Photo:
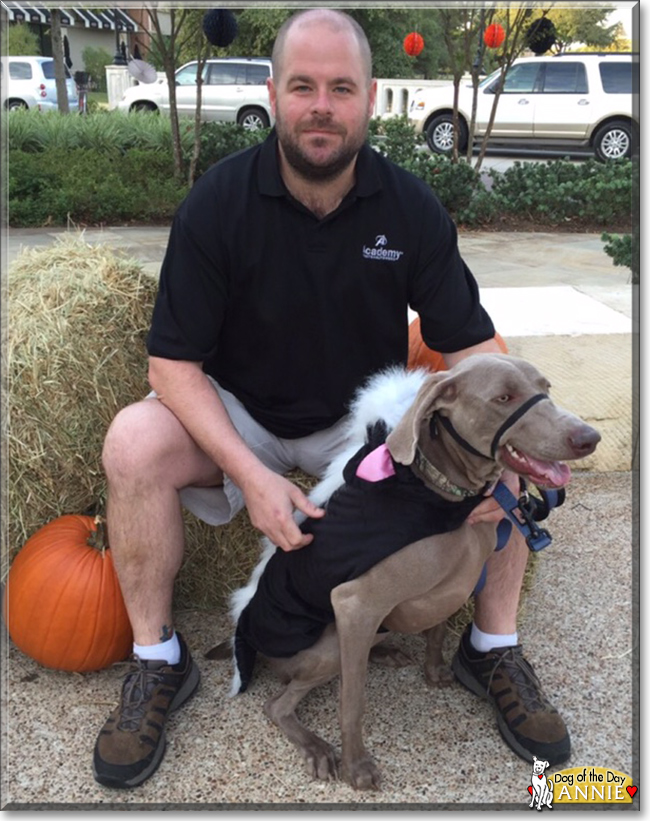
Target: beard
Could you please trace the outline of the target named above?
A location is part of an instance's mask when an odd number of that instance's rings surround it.
[[[368,123],[364,122],[361,127],[350,133],[344,127],[334,123],[328,118],[313,118],[308,122],[297,126],[294,133],[287,127],[280,112],[276,110],[276,132],[286,160],[296,173],[305,179],[311,181],[330,181],[339,176],[353,161],[366,140]],[[320,129],[342,136],[341,146],[331,151],[323,160],[312,159],[309,152],[301,147],[299,140],[300,134],[311,129]],[[326,138],[312,138],[311,145],[313,149],[324,148],[327,143]]]

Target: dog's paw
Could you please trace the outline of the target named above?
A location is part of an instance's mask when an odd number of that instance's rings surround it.
[[[429,687],[436,688],[443,688],[451,686],[455,680],[454,675],[450,667],[445,664],[437,665],[424,665],[424,671],[425,679]]]
[[[413,665],[414,661],[410,656],[395,646],[379,644],[371,648],[369,658],[371,662],[387,667],[398,668]]]
[[[325,781],[336,780],[338,777],[338,762],[336,754],[332,746],[318,737],[315,737],[306,744],[300,746],[300,752],[305,762],[307,770],[311,778]]]
[[[368,755],[363,758],[347,764],[342,764],[341,769],[341,773],[342,779],[354,788],[358,790],[379,790],[381,785],[381,772],[375,763]]]

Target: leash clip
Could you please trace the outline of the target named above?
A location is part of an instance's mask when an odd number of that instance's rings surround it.
[[[535,506],[531,503],[530,496],[527,490],[524,490],[517,503],[517,507],[521,514],[529,531],[525,538],[527,544],[530,550],[534,552],[538,552],[552,543],[552,538],[548,530],[539,527],[534,519]]]
[[[552,538],[548,530],[538,527],[537,521],[548,516],[548,504],[544,515],[541,510],[542,504],[528,492],[525,482],[521,482],[519,499],[515,497],[503,482],[499,480],[492,495],[505,511],[509,519],[519,530],[524,536],[529,549],[534,552],[538,552],[552,543]],[[556,505],[561,504],[565,496],[558,494],[553,501]]]

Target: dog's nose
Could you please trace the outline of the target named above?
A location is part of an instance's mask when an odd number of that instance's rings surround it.
[[[593,452],[601,439],[599,432],[593,428],[587,425],[583,425],[572,432],[569,437],[569,443],[577,458],[581,458],[587,456]]]

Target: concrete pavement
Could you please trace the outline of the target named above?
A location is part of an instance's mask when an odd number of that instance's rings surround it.
[[[427,689],[421,672],[422,642],[416,637],[394,639],[419,663],[399,670],[371,667],[367,688],[366,744],[385,774],[382,792],[361,794],[340,783],[310,782],[297,753],[264,716],[261,705],[279,686],[263,668],[246,695],[228,699],[230,666],[205,660],[202,654],[231,631],[224,613],[187,612],[178,614],[178,626],[187,638],[204,677],[200,693],[169,721],[167,754],[157,774],[140,788],[122,794],[101,787],[93,781],[90,764],[95,735],[118,696],[122,671],[115,669],[80,675],[45,670],[21,654],[2,634],[2,808],[38,809],[420,810],[433,809],[527,809],[531,766],[514,756],[499,738],[491,708],[458,685],[440,692]],[[550,697],[563,714],[572,735],[573,753],[566,767],[609,767],[639,779],[638,714],[638,536],[633,517],[632,354],[633,291],[627,270],[613,266],[596,234],[513,234],[478,232],[460,234],[461,251],[480,284],[482,298],[513,353],[534,361],[551,380],[553,398],[599,427],[604,440],[584,470],[576,471],[564,506],[554,513],[549,525],[555,541],[541,556],[519,620],[520,637]],[[168,234],[167,228],[110,228],[85,232],[86,241],[106,243],[141,261],[148,274],[157,275]],[[336,682],[310,693],[300,710],[306,723],[337,746]],[[8,262],[24,247],[46,246],[58,231],[10,230],[5,245]],[[453,655],[458,637],[447,637],[445,657]]]

